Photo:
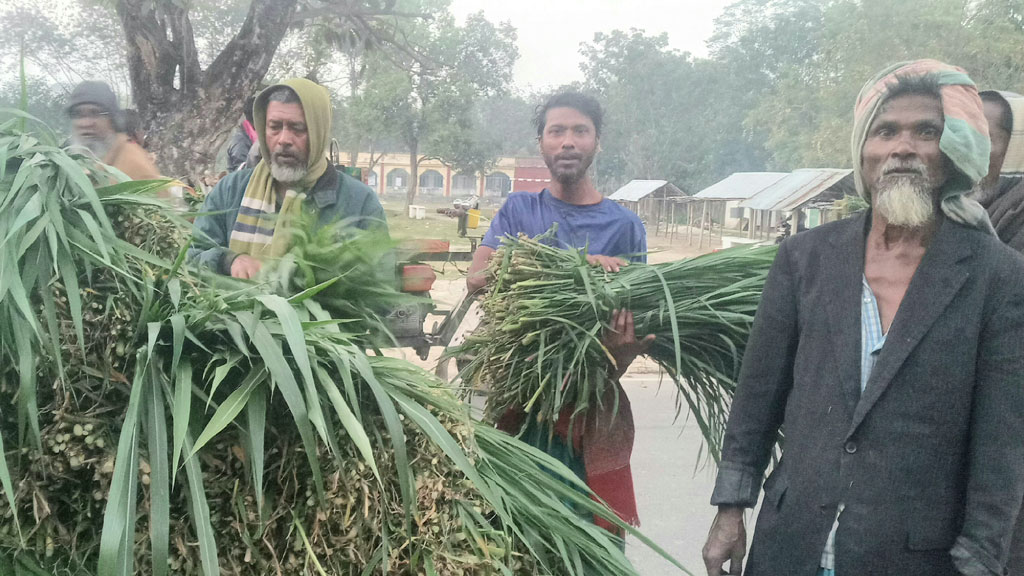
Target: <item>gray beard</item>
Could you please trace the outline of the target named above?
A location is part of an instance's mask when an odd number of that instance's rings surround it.
[[[292,184],[300,181],[307,175],[307,168],[303,166],[296,166],[294,167],[283,165],[271,160],[270,167],[272,178],[277,181],[286,184]]]
[[[81,138],[73,135],[71,140],[72,146],[84,148],[91,152],[97,159],[101,160],[106,157],[116,141],[116,134],[112,134],[109,138]]]
[[[879,185],[875,208],[886,220],[890,225],[902,228],[913,229],[920,229],[931,223],[934,218],[934,210],[931,186],[927,177],[892,176],[882,179]]]

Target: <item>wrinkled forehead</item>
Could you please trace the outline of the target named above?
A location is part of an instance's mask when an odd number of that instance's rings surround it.
[[[922,93],[913,93],[911,94],[901,94],[884,100],[879,107],[871,123],[871,129],[883,123],[896,124],[908,124],[913,125],[925,122],[934,124],[941,128],[945,121],[941,98],[935,95]]]
[[[297,102],[288,102],[288,103],[272,101],[268,103],[266,113],[266,120],[268,123],[273,122],[306,123],[306,119],[304,109],[301,103]]]

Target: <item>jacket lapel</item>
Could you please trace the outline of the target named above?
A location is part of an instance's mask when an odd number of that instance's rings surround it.
[[[968,277],[970,272],[964,261],[973,253],[972,238],[959,226],[945,219],[914,275],[897,312],[877,362],[856,409],[847,436],[851,436],[890,384],[905,361],[934,323],[947,307]]]
[[[830,262],[824,263],[830,267],[829,273],[828,302],[829,326],[834,342],[832,349],[837,361],[841,387],[849,415],[854,412],[860,397],[860,386],[861,308],[860,303],[864,262],[864,250],[868,212],[850,220],[850,224],[842,232],[828,237],[834,248],[836,257]]]

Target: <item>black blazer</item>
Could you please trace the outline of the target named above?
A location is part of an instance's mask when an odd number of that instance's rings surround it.
[[[764,484],[765,498],[757,523],[745,573],[749,576],[814,576],[839,504],[845,503],[836,538],[836,571],[839,576],[891,575],[896,576],[974,574],[1001,574],[1013,525],[1024,494],[1024,259],[992,236],[943,219],[903,299],[864,393],[860,391],[862,273],[869,213],[800,233],[783,243],[766,283],[746,353],[725,437],[713,503],[753,506],[780,426],[785,436],[783,458]]]

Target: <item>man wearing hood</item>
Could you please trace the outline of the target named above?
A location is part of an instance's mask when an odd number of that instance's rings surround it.
[[[746,570],[747,576],[814,575],[995,576],[1003,573],[1010,536],[1024,492],[1024,359],[1024,259],[998,240],[981,205],[965,196],[987,172],[990,146],[982,104],[972,81],[962,70],[930,59],[891,66],[865,85],[855,107],[852,146],[857,191],[872,205],[868,212],[791,237],[782,244],[766,283],[747,349],[726,432],[712,504],[720,508],[703,551],[708,574],[740,573],[746,545],[743,512],[757,503],[765,469],[782,430],[782,457],[767,479]]]
[[[191,259],[220,273],[238,278],[251,278],[257,275],[266,259],[281,257],[290,247],[288,220],[306,209],[315,212],[317,224],[323,226],[342,219],[352,219],[355,226],[365,229],[386,225],[383,208],[372,190],[361,182],[344,174],[329,163],[327,156],[331,124],[330,98],[324,87],[305,79],[291,79],[265,89],[257,96],[254,106],[254,121],[263,160],[254,168],[239,170],[220,180],[203,203],[202,214],[195,222],[199,238],[212,241],[213,247],[191,249]]]

